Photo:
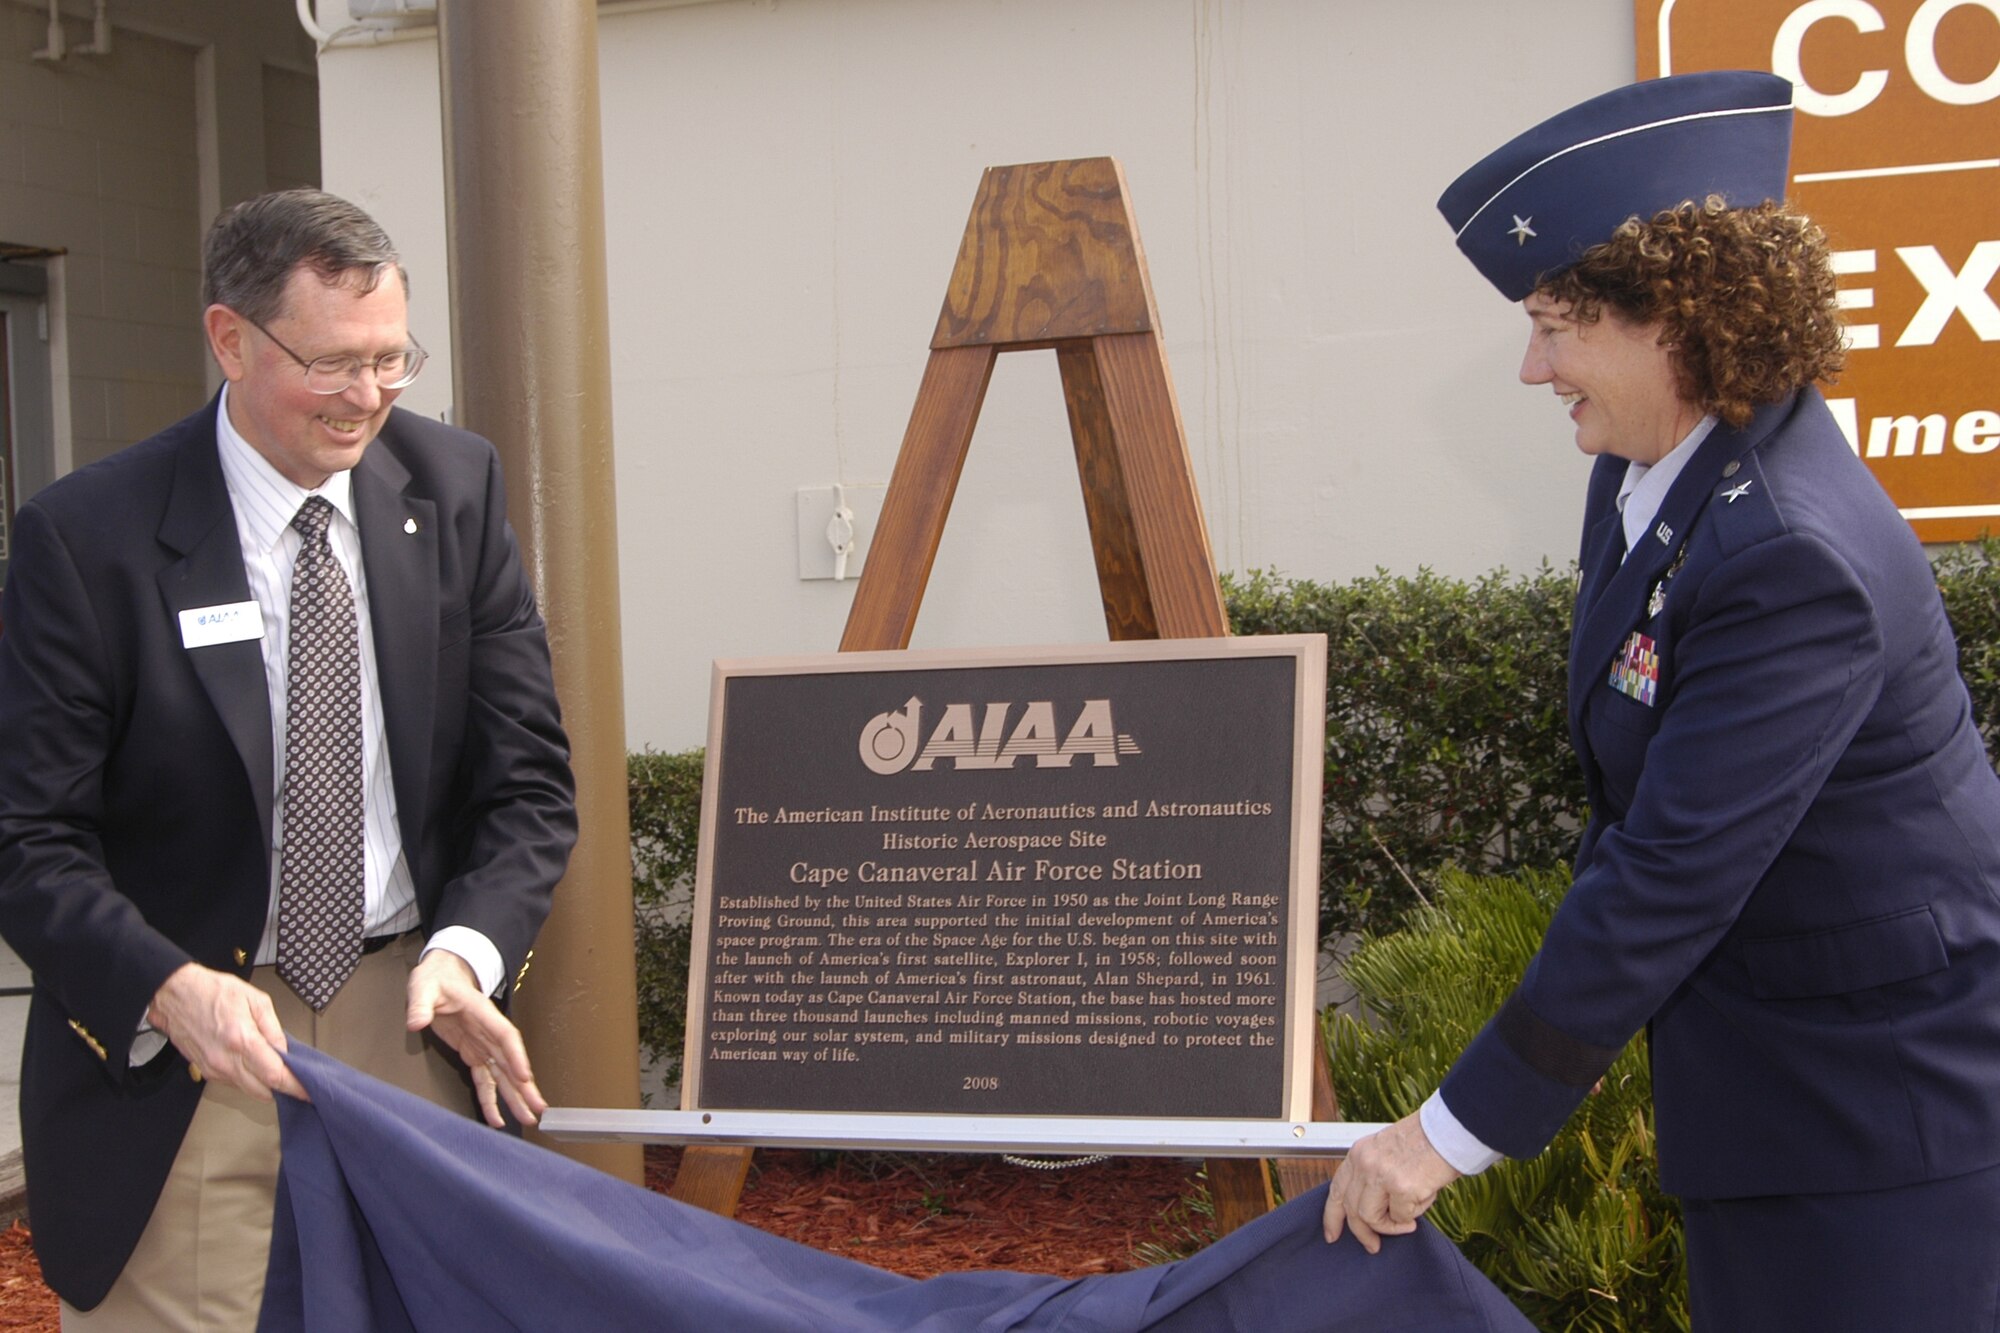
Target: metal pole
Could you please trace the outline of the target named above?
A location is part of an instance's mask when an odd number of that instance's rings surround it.
[[[456,404],[460,422],[496,442],[508,476],[511,516],[546,619],[577,781],[582,835],[515,1007],[543,1090],[552,1104],[637,1107],[638,1065],[610,389],[596,11],[594,0],[439,0],[439,33]],[[644,1173],[636,1145],[568,1145],[564,1153],[637,1183]]]

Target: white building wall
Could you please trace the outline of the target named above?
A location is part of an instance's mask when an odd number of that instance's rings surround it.
[[[1526,324],[1458,256],[1433,201],[1460,169],[1535,120],[1632,77],[1632,9],[1606,0],[1421,0],[719,0],[604,13],[601,53],[627,709],[631,743],[679,749],[702,740],[711,657],[830,650],[838,641],[853,587],[797,579],[794,489],[888,480],[980,171],[988,165],[1105,154],[1122,159],[1133,194],[1218,563],[1323,579],[1424,566],[1459,575],[1571,559],[1586,469],[1553,396],[1514,382]],[[1053,353],[1018,353],[1000,359],[917,629],[916,646],[1103,639],[1104,633]],[[447,315],[436,47],[423,41],[327,52],[320,60],[325,181],[376,212],[412,261],[417,334],[442,354]],[[437,412],[449,401],[448,361],[411,388],[405,405]]]

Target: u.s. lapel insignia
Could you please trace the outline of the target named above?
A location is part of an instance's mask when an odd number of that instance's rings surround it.
[[[1636,630],[1627,640],[1612,666],[1608,681],[1610,686],[1649,707],[1654,705],[1659,676],[1659,659],[1654,639]]]

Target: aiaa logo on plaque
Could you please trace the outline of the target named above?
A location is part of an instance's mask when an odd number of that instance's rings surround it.
[[[859,755],[866,766],[875,773],[889,775],[907,770],[930,770],[941,759],[960,769],[1012,769],[1019,758],[1032,757],[1037,767],[1068,767],[1079,756],[1088,756],[1096,766],[1117,766],[1120,756],[1141,752],[1131,736],[1116,731],[1109,699],[1085,700],[1059,744],[1055,705],[1049,701],[1028,702],[1010,727],[1014,702],[987,702],[979,725],[975,729],[972,703],[948,704],[940,721],[920,748],[922,701],[912,696],[901,710],[876,714],[859,734]]]

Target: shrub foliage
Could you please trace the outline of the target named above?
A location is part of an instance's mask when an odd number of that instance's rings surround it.
[[[1958,641],[1961,671],[1972,698],[1974,718],[1987,745],[1989,760],[2000,753],[2000,540],[1989,538],[1981,542],[1945,548],[1936,561],[1937,580]]]
[[[1527,1161],[1507,1161],[1444,1190],[1428,1216],[1543,1329],[1656,1331],[1688,1328],[1684,1255],[1677,1207],[1658,1187],[1648,1066],[1642,1034],[1616,1059],[1597,1094],[1588,1098],[1546,1151]],[[1566,873],[1525,871],[1506,877],[1476,877],[1449,870],[1438,876],[1429,906],[1416,909],[1402,929],[1362,943],[1344,969],[1357,994],[1359,1013],[1327,1013],[1326,1030],[1344,1116],[1355,1121],[1394,1121],[1416,1110],[1517,982],[1569,884]]]
[[[1509,577],[1503,570],[1469,583],[1422,571],[1410,578],[1383,573],[1339,586],[1260,573],[1224,581],[1236,633],[1324,633],[1328,639],[1325,791],[1321,857],[1322,935],[1390,929],[1422,898],[1427,886],[1447,863],[1489,872],[1565,863],[1573,849],[1585,794],[1566,730],[1566,663],[1574,574],[1545,566],[1533,576]]]
[[[691,939],[690,909],[696,870],[704,754],[699,750],[667,755],[649,750],[628,755],[628,789],[630,806],[638,1012],[641,1043],[649,1058],[661,1066],[669,1082],[678,1079],[684,1043]]]

